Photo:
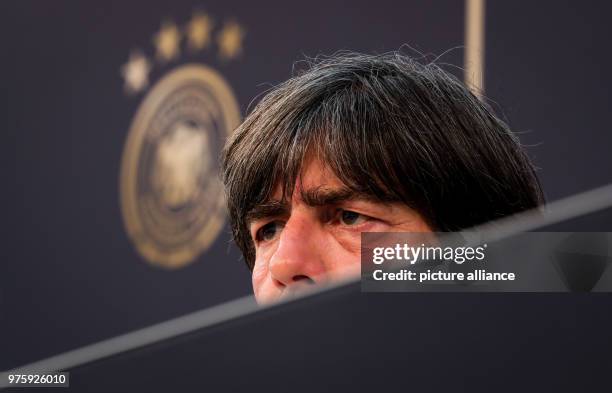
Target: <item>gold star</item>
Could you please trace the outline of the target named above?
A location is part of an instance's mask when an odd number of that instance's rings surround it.
[[[225,24],[222,30],[217,37],[217,42],[220,48],[220,52],[219,55],[222,60],[226,60],[231,59],[239,55],[242,51],[242,41],[245,34],[244,30],[235,22],[230,22]]]
[[[157,58],[165,62],[173,59],[179,55],[179,44],[182,37],[180,32],[173,22],[165,22],[158,33],[154,36],[154,40],[157,50]]]
[[[187,27],[186,31],[190,48],[195,51],[200,50],[206,47],[210,44],[210,34],[214,24],[211,18],[207,14],[201,13],[195,13],[193,16]]]
[[[144,55],[140,51],[136,50],[131,52],[128,62],[121,67],[121,73],[124,78],[125,83],[124,85],[125,89],[128,94],[135,94],[139,92],[148,85],[148,75],[151,69],[150,63]]]

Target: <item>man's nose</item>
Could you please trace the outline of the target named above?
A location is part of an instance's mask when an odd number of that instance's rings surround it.
[[[269,263],[269,267],[272,278],[279,284],[293,289],[316,283],[325,271],[322,252],[321,229],[318,225],[307,218],[297,217],[291,217],[286,223],[279,236],[278,246]]]

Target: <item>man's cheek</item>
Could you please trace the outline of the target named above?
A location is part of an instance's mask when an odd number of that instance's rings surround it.
[[[360,277],[361,273],[361,266],[360,259],[356,258],[349,261],[341,266],[339,266],[335,274],[335,278],[342,280],[354,279]]]
[[[329,248],[326,257],[326,279],[345,279],[355,275],[359,275],[360,271],[360,259],[361,255],[360,248],[360,238],[357,240],[354,239],[349,242],[344,242],[333,248]]]
[[[360,255],[361,236],[360,232],[346,231],[336,235],[337,242],[341,248],[340,253],[343,255],[333,259],[339,262],[345,264],[347,260],[350,261],[354,260],[355,255],[358,259]]]
[[[252,281],[254,292],[257,292],[258,288],[260,288],[264,282],[267,276],[269,271],[267,262],[262,260],[260,258],[256,259],[252,273]]]

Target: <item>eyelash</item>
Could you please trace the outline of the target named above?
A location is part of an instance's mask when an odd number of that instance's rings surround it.
[[[373,220],[373,218],[364,214],[356,212],[351,210],[345,209],[337,209],[334,213],[333,217],[331,221],[336,222],[344,227],[353,229],[361,227],[363,224]],[[272,221],[262,225],[256,232],[255,239],[258,242],[268,241],[264,237],[263,232],[272,225],[277,225],[281,223],[280,221]],[[347,213],[353,213],[358,215],[357,219],[364,219],[365,221],[359,224],[344,224],[342,221],[342,214]]]
[[[261,226],[256,232],[255,236],[255,240],[258,242],[267,241],[267,240],[263,238],[263,231],[265,231],[270,225],[279,223],[279,221],[271,221]]]

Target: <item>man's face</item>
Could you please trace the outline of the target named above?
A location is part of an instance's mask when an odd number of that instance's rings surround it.
[[[255,296],[260,303],[270,302],[315,284],[340,280],[358,276],[360,272],[360,232],[429,232],[430,228],[418,213],[402,204],[377,202],[366,196],[353,193],[327,168],[314,158],[304,165],[289,202],[281,202],[281,190],[279,186],[270,200],[264,205],[256,207],[250,216],[249,230],[255,246],[256,256],[252,277]]]

